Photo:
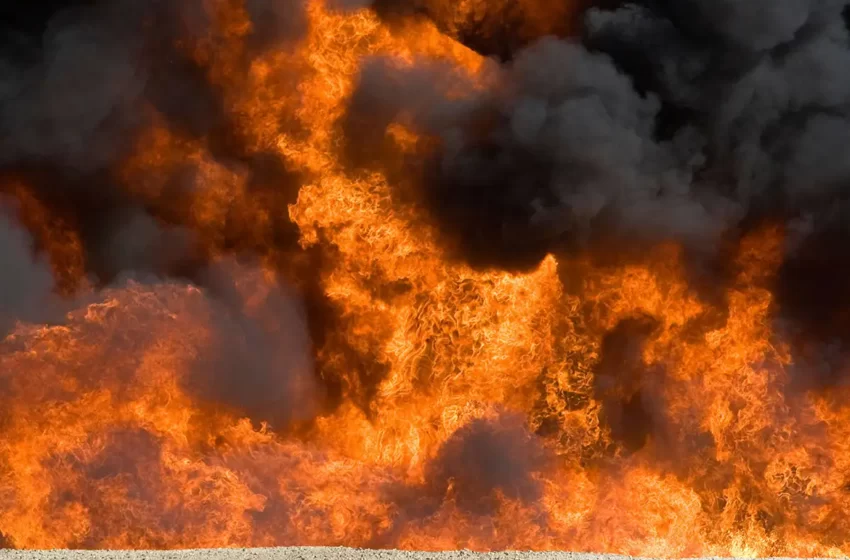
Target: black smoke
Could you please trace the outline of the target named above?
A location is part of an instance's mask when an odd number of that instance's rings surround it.
[[[643,447],[650,436],[657,435],[666,420],[657,416],[663,408],[660,404],[660,390],[664,382],[663,368],[656,364],[644,364],[642,354],[645,344],[659,325],[650,317],[635,317],[622,321],[603,337],[600,352],[600,359],[594,374],[594,396],[602,405],[601,419],[610,429],[612,438],[628,450],[635,451]]]
[[[81,239],[86,278],[97,290],[123,284],[128,277],[155,286],[163,282],[190,282],[203,288],[216,312],[210,325],[216,351],[199,359],[186,384],[189,391],[260,421],[270,421],[278,428],[310,416],[318,400],[310,336],[319,340],[334,313],[323,299],[315,257],[300,249],[297,228],[288,218],[287,205],[295,201],[302,178],[288,169],[278,153],[257,151],[246,139],[226,102],[224,89],[209,78],[209,70],[184,45],[216,35],[214,15],[203,0],[85,1],[6,3],[0,12],[3,37],[0,41],[0,191],[3,214],[0,218],[0,259],[4,268],[0,284],[0,339],[19,322],[62,320],[62,308],[47,253],[18,222],[26,222],[14,200],[20,185],[44,208],[48,218],[67,224]],[[211,242],[188,227],[192,195],[207,188],[200,162],[182,161],[154,176],[146,172],[141,180],[160,182],[162,196],[158,199],[133,195],[121,167],[147,131],[160,124],[205,148],[206,163],[244,176],[247,193],[273,215],[261,240],[237,208],[231,209]],[[255,27],[233,72],[246,72],[253,57],[272,47],[287,48],[307,33],[306,2],[250,0],[244,6]],[[267,258],[279,266],[282,284],[294,289],[271,294],[263,318],[249,315],[223,279],[221,254],[250,259]],[[309,325],[302,309],[304,298],[310,311]],[[237,274],[251,268],[236,267]]]
[[[846,183],[847,109],[850,91],[844,69],[850,55],[842,1],[742,3],[687,1],[625,4],[613,9],[592,8],[586,14],[583,38],[544,38],[512,54],[510,61],[493,70],[492,85],[461,100],[444,88],[414,84],[462,80],[426,65],[402,70],[380,61],[365,69],[348,118],[360,122],[373,117],[378,126],[391,119],[404,119],[438,139],[441,147],[420,188],[433,215],[471,260],[508,268],[525,249],[537,256],[564,246],[590,247],[600,238],[614,238],[621,242],[676,240],[708,254],[716,249],[721,235],[757,217],[787,219],[831,208]],[[363,111],[370,99],[381,104],[381,111]]]
[[[444,496],[449,484],[453,485],[453,492],[459,506],[466,510],[479,513],[489,513],[497,508],[497,490],[504,497],[532,504],[542,495],[542,490],[534,475],[545,469],[546,462],[549,458],[539,439],[529,433],[518,418],[507,415],[493,420],[477,419],[461,428],[445,443],[436,459],[430,464],[426,476],[438,496]]]
[[[15,219],[11,201],[0,199],[0,268],[3,272],[0,276],[0,339],[4,338],[17,321],[41,322],[55,319],[57,302],[53,292],[54,286],[53,274],[49,265],[43,257],[34,254],[33,240],[29,234]]]
[[[791,370],[794,389],[834,386],[846,376],[847,309],[850,262],[848,258],[846,220],[850,178],[847,149],[850,130],[850,83],[844,70],[850,60],[845,2],[828,0],[792,2],[660,2],[624,7],[614,12],[594,11],[588,14],[588,38],[596,48],[614,53],[614,61],[638,77],[636,81],[657,94],[678,118],[659,125],[669,128],[696,128],[705,140],[706,164],[696,178],[735,203],[742,217],[741,227],[767,220],[784,224],[788,233],[786,253],[774,287],[778,334],[793,345],[795,363]]]
[[[396,515],[392,529],[375,544],[380,548],[394,542],[396,532],[427,520],[438,514],[447,499],[468,514],[489,520],[499,510],[501,501],[505,499],[521,503],[531,508],[538,506],[543,493],[541,480],[548,469],[557,464],[554,455],[545,446],[542,438],[530,432],[522,416],[502,411],[495,415],[472,420],[453,433],[426,467],[424,484],[420,485],[389,487],[390,499],[402,506]],[[484,522],[481,527],[473,528],[472,532],[497,533],[498,529]],[[540,510],[540,522],[545,524],[545,514]],[[496,534],[489,534],[488,539],[496,538]]]
[[[346,155],[352,171],[380,164],[402,177],[400,200],[422,206],[451,256],[482,268],[530,270],[548,253],[625,252],[671,239],[684,245],[696,269],[709,271],[729,240],[764,222],[778,222],[793,230],[775,288],[778,324],[794,345],[804,376],[816,371],[818,384],[839,383],[849,326],[850,264],[847,254],[850,185],[850,46],[843,0],[650,0],[600,3],[584,13],[582,34],[541,37],[519,36],[512,18],[494,32],[461,28],[458,38],[494,60],[488,61],[481,87],[450,66],[427,61],[403,68],[384,58],[366,63],[341,126],[348,136]],[[208,395],[259,419],[285,422],[302,414],[280,381],[291,369],[277,353],[275,333],[244,314],[231,292],[209,276],[213,253],[275,259],[284,280],[295,285],[306,302],[306,328],[283,294],[269,307],[295,332],[298,375],[305,368],[303,328],[317,348],[332,340],[341,318],[321,290],[321,267],[334,250],[303,251],[287,211],[304,179],[290,171],[276,152],[257,153],[228,109],[225,92],[208,78],[206,67],[177,46],[178,40],[212,34],[213,24],[201,1],[83,1],[16,4],[0,14],[0,188],[6,190],[6,178],[22,179],[49,211],[78,230],[86,253],[87,272],[101,288],[129,274],[198,283],[221,302],[219,353],[200,363],[190,382],[213,380]],[[203,142],[213,163],[248,176],[248,192],[274,215],[267,238],[257,240],[238,212],[229,212],[211,247],[186,227],[188,194],[204,187],[199,164],[188,162],[166,173],[162,200],[140,200],[126,190],[117,168],[151,124],[152,113],[190,139]],[[658,372],[646,372],[624,339],[645,339],[644,326],[627,324],[606,337],[595,389],[616,439],[636,450],[651,436],[653,394],[644,383]],[[44,255],[33,254],[32,240],[11,215],[0,220],[0,259],[11,272],[1,279],[0,334],[20,319],[34,320],[54,288]],[[234,71],[244,72],[252,56],[274,47],[287,48],[307,34],[306,3],[299,0],[246,0],[245,7],[255,29]],[[496,457],[502,441],[520,438],[476,424],[447,447],[431,475],[440,484],[459,475],[451,465],[471,461],[464,449],[478,448],[473,457]],[[418,130],[436,147],[396,164],[385,161],[398,155],[383,131],[394,120]],[[499,475],[474,465],[480,475],[464,482],[531,501],[536,495],[534,481],[521,475]],[[356,371],[370,395],[385,372],[373,358],[344,347],[342,369]],[[427,2],[378,2],[372,7],[387,20],[435,16]],[[322,380],[330,397],[340,396],[343,373]],[[365,6],[364,0],[333,0],[334,8],[347,9]],[[532,465],[506,463],[505,473],[530,472]]]
[[[585,12],[580,35],[543,37],[490,63],[478,89],[453,69],[427,62],[404,68],[380,58],[365,67],[343,125],[355,130],[380,130],[393,120],[411,126],[432,140],[422,159],[409,166],[415,173],[414,196],[403,194],[421,206],[439,227],[446,251],[480,268],[532,269],[548,253],[605,255],[608,260],[628,257],[655,243],[671,241],[684,245],[695,286],[717,304],[732,275],[727,262],[737,241],[753,228],[776,223],[788,232],[783,263],[773,288],[777,334],[792,343],[796,362],[791,374],[806,386],[833,386],[845,377],[850,276],[847,227],[850,180],[850,44],[846,0],[731,1],[684,0],[599,3]],[[378,132],[359,136],[349,149],[356,164],[386,166],[388,143]]]

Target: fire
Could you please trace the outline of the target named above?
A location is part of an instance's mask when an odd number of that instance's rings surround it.
[[[214,138],[193,138],[150,110],[150,125],[115,174],[127,197],[155,214],[163,227],[186,230],[194,250],[224,284],[220,294],[189,281],[124,279],[105,289],[90,286],[79,226],[52,215],[22,181],[5,190],[16,202],[16,215],[48,257],[68,312],[59,320],[18,323],[0,344],[0,532],[6,545],[23,548],[162,548],[297,545],[337,545],[431,549],[564,549],[642,555],[841,556],[850,552],[850,500],[845,473],[850,469],[850,412],[843,388],[827,394],[788,392],[791,351],[773,329],[771,284],[782,261],[785,231],[768,223],[741,242],[734,260],[735,278],[725,294],[725,314],[690,286],[681,246],[657,246],[635,261],[598,267],[591,259],[548,256],[531,272],[481,271],[446,256],[433,226],[416,206],[400,200],[390,173],[346,166],[340,122],[362,67],[372,55],[392,55],[402,67],[427,58],[450,66],[474,88],[487,82],[490,62],[453,39],[458,23],[483,13],[484,2],[430,3],[443,19],[387,23],[371,10],[342,11],[310,0],[306,36],[267,49],[245,61],[251,23],[240,1],[210,2],[214,32],[179,45],[216,84],[245,144],[244,160],[270,152],[298,187],[253,184],[243,162],[217,159]],[[320,341],[311,333],[306,311],[293,302],[307,296],[313,280],[334,322]],[[384,132],[402,158],[428,140],[396,121]],[[534,30],[548,19],[545,2],[519,2]],[[172,185],[174,176],[183,177],[193,188]],[[286,234],[298,239],[291,247],[278,243]],[[218,375],[230,380],[217,393]]]

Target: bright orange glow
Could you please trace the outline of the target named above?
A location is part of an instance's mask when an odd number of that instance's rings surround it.
[[[192,387],[196,359],[217,350],[219,310],[210,294],[185,282],[131,282],[97,292],[84,285],[85,258],[75,226],[52,217],[22,185],[16,192],[23,224],[37,233],[65,292],[87,295],[61,325],[20,324],[0,345],[0,534],[13,547],[160,548],[293,545],[338,545],[432,549],[562,549],[660,556],[840,556],[850,553],[850,394],[845,388],[826,395],[787,394],[789,351],[771,329],[772,296],[769,287],[781,262],[783,230],[765,226],[742,241],[725,317],[690,288],[680,247],[657,246],[639,262],[599,268],[580,258],[560,262],[550,254],[532,273],[483,272],[446,259],[426,218],[395,200],[390,178],[378,172],[346,169],[339,154],[343,139],[338,125],[364,59],[373,54],[395,55],[402,66],[420,59],[441,59],[474,84],[486,79],[487,61],[429,22],[387,26],[371,10],[338,13],[310,0],[308,36],[242,63],[244,38],[251,25],[238,1],[214,2],[218,34],[183,45],[219,88],[251,151],[271,151],[302,181],[296,200],[253,192],[244,169],[217,161],[208,142],[187,137],[157,116],[117,175],[131,198],[195,233],[205,258],[218,262],[229,248],[248,248],[261,256],[252,266],[225,268],[236,286],[237,305],[265,337],[287,337],[283,321],[268,310],[277,289],[299,288],[298,268],[275,248],[275,219],[285,212],[297,227],[301,249],[328,248],[319,272],[322,291],[340,317],[324,344],[317,346],[317,388],[306,382],[308,364],[272,351],[274,366],[297,372],[300,415],[289,426],[252,422],[242,411],[212,403]],[[606,336],[631,319],[646,325],[638,350],[614,364],[602,364]],[[386,133],[403,151],[414,152],[418,136],[398,122]],[[168,179],[191,162],[193,189],[173,191]],[[519,5],[535,18],[549,17],[545,3],[528,0]],[[335,402],[319,388],[328,379],[339,383]],[[456,14],[474,13],[484,2],[460,2]],[[608,366],[619,377],[615,386],[603,385]],[[481,454],[468,456],[464,442]]]

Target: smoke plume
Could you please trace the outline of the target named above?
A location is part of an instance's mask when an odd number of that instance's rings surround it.
[[[0,440],[0,543],[23,547],[188,547],[296,544],[428,548],[566,548],[658,556],[846,555],[850,524],[847,381],[850,351],[850,37],[846,0],[710,0],[558,1],[528,0],[79,0],[0,9]]]
[[[0,52],[0,186],[11,198],[23,193],[34,207],[20,209],[24,222],[62,219],[80,239],[84,272],[98,291],[124,285],[128,278],[156,288],[164,282],[193,282],[210,294],[215,352],[205,352],[195,365],[186,386],[199,395],[240,411],[255,420],[275,422],[280,427],[308,418],[318,399],[312,370],[311,345],[295,294],[270,293],[263,317],[256,317],[243,307],[243,297],[227,287],[227,275],[249,276],[261,273],[233,266],[222,268],[216,255],[226,251],[256,259],[274,251],[298,253],[297,235],[285,212],[296,190],[282,188],[294,178],[277,157],[250,150],[226,107],[221,87],[215,84],[186,44],[200,45],[217,32],[215,16],[202,1],[174,3],[155,0],[142,2],[68,2],[13,14],[17,20],[30,21],[30,27],[18,25]],[[17,321],[38,322],[61,318],[50,260],[61,259],[48,237],[35,240],[15,222],[12,211],[0,223],[4,270],[0,311],[0,333],[5,335]],[[277,211],[267,241],[245,231],[255,226],[228,219],[211,238],[191,228],[192,214],[224,175]],[[248,0],[244,14],[254,23],[246,43],[246,55],[233,70],[244,73],[252,57],[276,46],[298,42],[307,31],[306,4],[297,0],[284,3]],[[167,159],[160,170],[145,168],[142,192],[127,187],[127,174],[135,171],[132,157],[156,126],[171,127],[193,143],[202,159]]]
[[[3,272],[0,276],[0,336],[5,336],[17,320],[38,322],[52,320],[56,303],[52,292],[54,285],[53,275],[48,264],[44,259],[33,255],[33,244],[28,232],[17,223],[9,208],[0,205],[0,262]]]

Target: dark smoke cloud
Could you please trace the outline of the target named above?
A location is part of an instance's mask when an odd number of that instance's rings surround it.
[[[561,243],[585,245],[604,235],[623,239],[656,240],[674,237],[691,244],[713,244],[737,211],[731,203],[710,190],[697,188],[691,181],[696,168],[703,163],[702,140],[696,130],[686,129],[670,141],[658,142],[653,135],[660,104],[656,96],[641,96],[605,55],[591,53],[578,44],[547,38],[520,53],[511,63],[495,71],[495,87],[459,102],[440,97],[445,90],[422,84],[444,83],[449,77],[435,80],[433,67],[399,71],[389,64],[379,62],[365,70],[348,118],[361,122],[376,113],[362,112],[363,106],[382,105],[381,117],[407,117],[420,129],[441,139],[441,151],[422,188],[424,199],[449,239],[474,264],[512,266],[530,265]]]
[[[165,183],[163,201],[139,200],[129,193],[118,169],[156,113],[172,129],[208,147],[210,159],[223,168],[236,167],[244,171],[258,196],[269,198],[269,185],[283,185],[282,206],[297,196],[297,179],[288,172],[278,156],[252,152],[227,109],[222,90],[207,79],[207,70],[178,45],[214,36],[214,15],[205,1],[121,0],[112,2],[94,1],[54,2],[36,9],[20,6],[5,19],[27,23],[9,31],[19,39],[0,43],[0,189],[6,176],[20,178],[46,208],[80,230],[90,272],[105,285],[123,272],[151,272],[192,276],[204,263],[181,225],[186,223],[187,199],[205,186],[191,179],[192,170],[178,165],[151,179]],[[245,6],[255,25],[254,36],[248,40],[244,72],[251,57],[269,45],[298,40],[306,31],[305,3],[299,0],[279,2],[249,0]],[[296,247],[291,223],[274,224],[285,233],[274,237],[285,249]],[[280,220],[287,222],[285,210]]]
[[[848,384],[848,348],[850,342],[850,268],[848,249],[850,245],[850,202],[846,199],[835,203],[830,210],[804,216],[795,222],[790,235],[790,253],[781,266],[774,291],[781,312],[776,325],[778,332],[783,339],[791,342],[794,352],[794,363],[787,368],[792,380],[791,390],[827,389]]]
[[[54,281],[49,264],[43,259],[34,256],[33,241],[28,232],[19,225],[0,201],[0,337],[0,341],[18,321],[43,321],[50,320],[56,311],[57,302],[53,300]]]
[[[592,11],[587,15],[590,40],[603,49],[612,44],[617,52],[630,51],[631,60],[641,58],[654,86],[666,102],[693,111],[693,121],[706,142],[709,168],[722,178],[713,188],[724,191],[745,209],[796,211],[798,206],[830,202],[839,192],[847,175],[844,155],[850,83],[843,69],[850,60],[847,31],[841,16],[844,1],[725,3],[682,2],[668,8],[669,15],[641,6],[630,6],[614,12]],[[698,35],[689,31],[694,28],[701,30]]]
[[[76,169],[89,170],[102,166],[111,161],[137,124],[141,113],[138,105],[145,85],[145,70],[139,65],[140,51],[143,46],[139,31],[129,25],[136,14],[132,3],[116,2],[116,10],[128,9],[127,16],[113,19],[109,13],[94,13],[84,8],[60,12],[50,21],[42,39],[43,44],[38,64],[21,68],[13,60],[0,63],[0,163],[7,164],[21,160],[55,161]]]
[[[737,2],[733,0],[724,0],[713,2],[706,0],[686,0],[678,2],[662,1],[655,4],[667,10],[669,18],[679,24],[690,34],[698,38],[752,51],[766,51],[793,40],[806,25],[830,22],[843,5],[842,0],[783,0],[779,1],[761,0],[746,2]]]
[[[736,202],[749,219],[769,219],[787,223],[788,235],[786,254],[776,282],[777,333],[793,345],[795,364],[788,369],[794,382],[790,390],[823,388],[845,383],[848,322],[846,315],[850,269],[847,226],[850,177],[848,150],[850,136],[850,80],[845,70],[850,62],[850,41],[845,20],[846,2],[837,0],[801,1],[780,2],[670,2],[652,6],[630,6],[614,12],[594,11],[588,17],[589,36],[596,47],[611,50],[622,67],[635,73],[644,84],[660,93],[666,105],[683,109],[706,143],[707,163],[700,179]]]
[[[278,154],[257,153],[241,134],[227,107],[223,90],[209,81],[206,69],[179,45],[215,36],[214,14],[205,0],[92,1],[54,2],[28,11],[24,5],[2,21],[17,38],[0,43],[0,187],[21,183],[50,215],[70,224],[81,237],[86,267],[98,290],[123,285],[129,277],[154,289],[164,282],[193,283],[208,293],[213,347],[203,351],[185,381],[188,392],[258,421],[269,421],[279,428],[312,417],[320,393],[313,370],[311,335],[323,330],[323,318],[306,318],[297,293],[276,289],[267,294],[261,311],[249,309],[232,276],[256,282],[258,270],[223,259],[211,264],[212,254],[282,255],[281,269],[294,275],[304,272],[296,227],[288,219],[287,205],[296,199],[300,180],[286,169]],[[210,188],[197,163],[178,161],[171,168],[138,171],[140,186],[162,193],[161,199],[144,199],[130,194],[122,165],[142,133],[151,126],[154,112],[160,122],[203,147],[206,164],[225,171],[236,170],[245,180],[245,189],[273,215],[267,232],[246,221],[245,208],[226,208],[227,217],[202,244],[199,233],[189,229],[192,197]],[[0,216],[0,339],[19,320],[45,320],[46,298],[52,298],[53,278],[45,257],[36,257],[27,232]],[[251,58],[269,47],[287,47],[305,36],[307,29],[305,0],[247,0],[244,6],[255,27],[235,72],[247,71]],[[318,273],[299,275],[299,289],[319,300]],[[353,9],[358,2],[340,2],[339,9]]]
[[[208,291],[214,298],[213,343],[193,367],[187,383],[192,392],[203,398],[229,406],[257,421],[267,421],[278,429],[292,422],[309,420],[316,413],[321,395],[313,370],[311,343],[304,309],[294,293],[286,293],[281,286],[264,286],[261,271],[231,260],[216,263],[207,270],[204,280]],[[262,306],[251,308],[246,300],[262,295]],[[242,286],[234,284],[236,277]]]
[[[628,243],[674,239],[708,254],[716,249],[718,237],[754,216],[796,217],[801,209],[818,212],[842,195],[847,176],[849,78],[844,70],[850,62],[847,31],[842,16],[843,0],[781,2],[668,2],[629,4],[614,10],[592,9],[587,13],[585,42],[545,38],[518,53],[497,71],[493,86],[466,98],[465,105],[423,82],[433,81],[434,67],[400,70],[385,62],[366,68],[348,118],[361,124],[371,117],[379,128],[388,120],[406,118],[440,140],[441,148],[422,189],[436,220],[474,263],[509,266],[529,252],[536,258],[561,246],[587,246],[602,237]],[[672,113],[679,117],[672,128],[665,121]]]
[[[545,38],[517,52],[490,74],[482,92],[471,88],[450,71],[428,63],[404,69],[383,59],[366,66],[343,127],[359,131],[374,129],[373,135],[359,133],[349,150],[354,165],[372,165],[387,157],[387,142],[379,132],[393,119],[409,124],[438,141],[438,147],[420,175],[418,197],[443,234],[447,248],[474,265],[519,268],[533,267],[548,252],[583,250],[630,251],[644,244],[670,239],[685,244],[701,284],[722,284],[730,277],[716,261],[728,253],[729,238],[765,221],[785,223],[794,231],[778,281],[777,310],[782,320],[821,342],[834,345],[845,322],[841,304],[850,281],[845,230],[850,179],[850,74],[850,51],[844,0],[732,1],[658,0],[589,9],[582,40]]]
[[[371,6],[374,2],[371,0],[329,0],[325,5],[332,9],[342,11],[352,11]]]
[[[439,498],[445,496],[449,484],[453,484],[453,493],[459,506],[473,513],[486,514],[495,511],[498,507],[496,491],[508,498],[532,504],[541,496],[542,490],[535,476],[545,469],[549,456],[539,439],[528,431],[520,418],[507,414],[494,419],[477,419],[460,428],[443,446],[439,454],[429,466],[426,476]]]

